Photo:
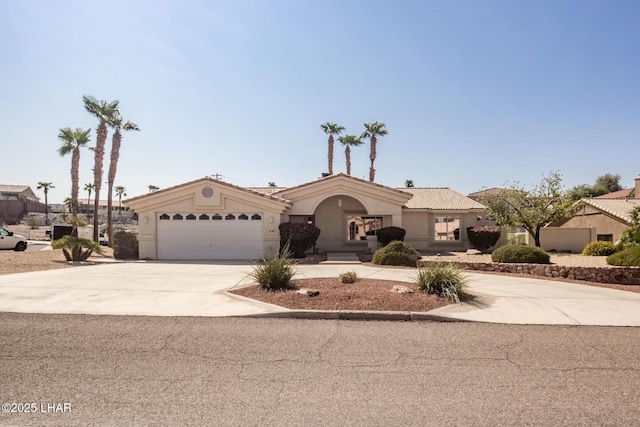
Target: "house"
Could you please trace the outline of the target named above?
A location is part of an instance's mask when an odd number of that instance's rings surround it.
[[[0,222],[12,224],[16,223],[23,216],[30,212],[46,213],[46,205],[40,202],[40,198],[36,196],[32,189],[28,186],[24,185],[0,185]]]
[[[640,176],[635,178],[635,187],[631,189],[627,189],[593,198],[586,198],[582,199],[576,203],[576,213],[570,218],[556,226],[563,228],[584,228],[589,227],[595,230],[596,239],[605,241],[616,242],[621,236],[624,231],[631,225],[630,212],[636,207],[640,206],[640,198],[629,198],[628,195],[636,195],[640,194]],[[618,198],[611,197],[617,194],[623,197]]]
[[[245,188],[207,177],[129,199],[123,202],[139,215],[139,252],[141,258],[156,259],[258,259],[277,251],[280,243],[279,224],[286,222],[302,222],[314,224],[322,231],[314,249],[321,252],[334,251],[366,251],[368,247],[366,237],[382,227],[395,226],[406,229],[405,242],[421,251],[465,250],[470,247],[466,234],[459,231],[476,224],[477,214],[485,209],[483,205],[448,188],[393,188],[342,174],[337,174],[289,188]]]

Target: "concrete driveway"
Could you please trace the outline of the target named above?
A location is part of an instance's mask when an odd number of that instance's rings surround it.
[[[234,287],[250,284],[251,263],[217,263],[140,261],[107,263],[95,266],[81,266],[63,269],[0,276],[0,312],[115,315],[202,316],[293,315],[293,311],[269,304],[246,299],[225,292]],[[640,294],[584,285],[550,281],[528,277],[517,277],[472,273],[467,273],[470,279],[470,291],[478,297],[469,303],[447,306],[430,312],[420,318],[521,324],[563,324],[640,326]],[[336,277],[344,271],[356,271],[360,277],[410,281],[416,270],[396,268],[382,268],[359,265],[298,265],[297,277]],[[336,312],[294,312],[299,316],[335,318]]]

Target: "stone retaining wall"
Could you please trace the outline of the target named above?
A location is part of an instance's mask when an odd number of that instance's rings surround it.
[[[564,278],[574,280],[581,280],[602,283],[633,285],[640,285],[640,267],[577,267],[549,264],[504,263],[482,263],[450,262],[463,270],[472,270],[490,272],[511,273],[516,274],[538,276],[553,278]],[[431,261],[418,261],[418,267],[425,267],[434,266],[442,263]]]

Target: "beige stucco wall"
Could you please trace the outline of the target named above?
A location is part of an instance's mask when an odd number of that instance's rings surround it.
[[[580,253],[584,248],[589,243],[597,240],[596,228],[584,227],[567,228],[557,227],[547,227],[540,230],[540,238],[541,248],[547,251],[555,250],[556,251],[570,251],[573,253]],[[535,243],[533,238],[528,239],[529,244],[534,245]]]
[[[607,215],[600,213],[595,213],[591,214],[574,216],[561,226],[563,228],[577,228],[586,227],[593,228],[596,230],[595,234],[613,234],[613,241],[615,242],[620,238],[622,233],[629,227],[618,220],[614,219]]]

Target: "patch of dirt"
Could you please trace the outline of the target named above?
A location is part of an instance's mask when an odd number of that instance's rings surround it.
[[[349,310],[421,312],[426,312],[450,304],[449,300],[419,291],[415,284],[402,282],[372,279],[359,279],[355,284],[343,284],[337,278],[301,279],[292,281],[292,288],[285,291],[264,291],[258,285],[237,289],[231,292],[242,296],[292,309],[319,310]],[[396,285],[401,285],[411,288],[415,292],[401,294],[390,291]],[[320,292],[317,296],[312,297],[295,292],[300,288],[316,290]]]
[[[0,251],[0,275],[27,272],[65,268],[74,266],[74,264],[67,262],[61,249],[54,250],[50,249],[21,252],[16,252],[12,250],[6,250]],[[104,247],[102,255],[94,253],[89,258],[86,264],[96,263],[101,258],[113,258],[113,249]]]

